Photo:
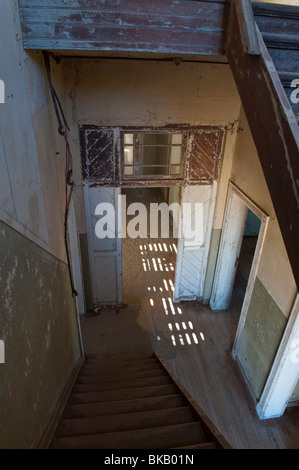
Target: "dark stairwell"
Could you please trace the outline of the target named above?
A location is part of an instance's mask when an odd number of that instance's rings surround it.
[[[86,359],[80,371],[59,424],[49,447],[53,449],[203,449],[231,448],[195,403],[171,376],[156,355],[131,359],[121,359],[110,363],[96,357]]]

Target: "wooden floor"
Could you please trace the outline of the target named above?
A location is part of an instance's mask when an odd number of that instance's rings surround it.
[[[107,311],[95,318],[82,319],[82,327],[83,341],[87,350],[97,353],[138,355],[138,350],[143,354],[152,348],[156,350],[218,429],[235,449],[299,449],[299,407],[288,408],[282,417],[268,420],[259,420],[255,410],[255,403],[238,363],[233,360],[231,353],[239,318],[244,291],[242,282],[235,284],[231,308],[227,311],[217,312],[211,311],[209,307],[195,302],[173,304],[172,299],[175,259],[174,241],[169,239],[164,246],[165,240],[146,240],[142,243],[138,240],[124,240],[123,246],[124,294],[128,306],[117,313]],[[95,345],[90,344],[92,332],[101,332],[98,352]]]

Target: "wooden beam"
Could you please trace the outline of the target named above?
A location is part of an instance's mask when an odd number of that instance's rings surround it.
[[[299,129],[293,111],[287,98],[277,72],[261,36],[258,31],[259,46],[262,53],[258,56],[244,53],[241,43],[241,32],[239,27],[236,1],[232,1],[230,9],[229,27],[227,31],[226,52],[236,83],[257,150],[285,244],[296,283],[299,290],[299,245],[298,241],[299,229]]]
[[[256,24],[254,18],[251,4],[251,0],[238,0],[238,2],[235,2],[235,6],[239,28],[242,45],[244,53],[248,53],[254,55],[259,55],[260,51],[256,28]]]
[[[25,49],[39,49],[57,51],[66,50],[98,51],[152,53],[179,55],[185,54],[215,56],[224,56],[224,34],[229,5],[225,0],[206,1],[182,0],[152,0],[148,1],[126,0],[68,0],[19,0],[19,5],[23,38],[23,45]]]

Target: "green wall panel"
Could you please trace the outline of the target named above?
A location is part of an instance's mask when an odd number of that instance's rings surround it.
[[[238,359],[256,399],[260,398],[262,392],[273,362],[285,328],[287,320],[259,279],[256,279],[243,331],[241,336],[237,354]]]
[[[0,222],[0,337],[5,343],[5,363],[0,365],[1,376],[0,387],[0,448],[35,448],[39,441],[52,415],[59,398],[80,356],[80,347],[74,300],[71,294],[68,266],[41,249],[25,237]]]

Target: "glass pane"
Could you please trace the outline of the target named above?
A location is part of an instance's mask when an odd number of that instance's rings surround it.
[[[136,148],[136,153],[139,154],[138,163],[142,165],[153,165],[151,166],[160,165],[168,165],[168,157],[169,147],[159,147],[145,146],[141,146]],[[135,158],[135,162],[138,160]]]
[[[125,166],[124,169],[124,174],[127,175],[133,175],[133,166]]]
[[[172,137],[172,144],[181,145],[182,143],[182,134],[173,134]]]
[[[137,144],[150,145],[169,145],[170,143],[170,139],[171,135],[169,134],[149,134],[145,133],[147,134],[136,134],[135,137],[135,141]]]
[[[124,142],[125,144],[129,144],[132,145],[133,143],[133,134],[124,134]]]
[[[171,159],[170,161],[172,164],[175,163],[179,164],[181,160],[181,147],[177,146],[179,147],[172,147],[171,150]]]
[[[180,174],[180,166],[172,166],[170,167],[171,171],[170,174],[172,175],[176,175]]]
[[[135,174],[141,176],[163,176],[168,175],[168,170],[169,172],[168,166],[162,167],[153,166],[145,167],[141,166],[139,167],[135,167]]]
[[[125,165],[128,164],[133,164],[133,147],[125,146],[124,151],[124,161]]]

